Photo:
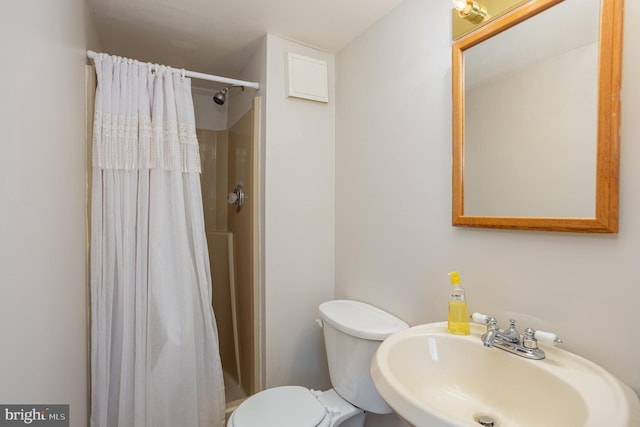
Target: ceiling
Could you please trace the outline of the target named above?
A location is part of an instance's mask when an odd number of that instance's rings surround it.
[[[206,0],[88,0],[91,13],[96,25],[102,51],[112,54],[189,70],[237,78],[265,34],[270,33],[308,45],[330,53],[336,53],[403,0]]]

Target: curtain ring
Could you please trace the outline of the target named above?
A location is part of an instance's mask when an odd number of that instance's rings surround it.
[[[181,70],[181,76],[183,80],[186,78],[186,72],[184,68],[182,69]]]

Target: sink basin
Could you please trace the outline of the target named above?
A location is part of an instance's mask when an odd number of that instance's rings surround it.
[[[472,324],[470,336],[448,335],[446,322],[416,326],[393,334],[382,343],[372,361],[371,373],[374,384],[385,401],[405,420],[418,427],[470,426],[475,427],[492,420],[495,427],[635,427],[640,426],[640,401],[631,389],[596,364],[558,347],[539,345],[547,353],[544,360],[529,360],[495,348],[485,348],[479,338],[487,330],[484,326]]]

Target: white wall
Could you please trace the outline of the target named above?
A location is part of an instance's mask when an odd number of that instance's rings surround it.
[[[264,138],[265,256],[265,281],[264,285],[266,362],[265,369],[267,387],[285,384],[299,384],[317,388],[328,387],[328,380],[321,331],[314,321],[318,314],[318,304],[334,297],[334,163],[335,159],[334,132],[335,95],[333,90],[334,74],[334,56],[272,35],[268,35],[266,41],[266,69]],[[288,51],[327,61],[329,72],[330,100],[327,104],[285,97],[285,56]]]
[[[4,404],[70,404],[70,426],[87,426],[87,300],[85,236],[85,70],[87,47],[97,48],[94,30],[84,0],[34,0],[4,4],[0,16],[0,49],[3,53],[3,70],[0,85],[0,197],[2,201],[0,212],[0,283],[2,287],[0,302],[0,402]]]
[[[526,326],[555,331],[565,340],[564,347],[598,363],[640,392],[640,344],[636,338],[636,315],[640,298],[640,262],[640,167],[640,129],[636,119],[640,114],[640,27],[632,24],[640,17],[640,2],[626,2],[620,184],[620,234],[604,235],[455,228],[451,226],[451,86],[450,1],[407,0],[336,56],[336,296],[364,300],[395,314],[412,324],[446,319],[448,271],[459,269],[470,300],[470,309],[495,315],[503,323],[512,316]],[[388,421],[389,425],[400,425],[399,420]]]
[[[221,106],[217,104],[213,101],[213,97],[217,90],[192,86],[192,94],[194,105],[196,128],[210,130],[223,130],[228,129],[227,122],[228,102]],[[192,83],[199,81],[193,78]]]

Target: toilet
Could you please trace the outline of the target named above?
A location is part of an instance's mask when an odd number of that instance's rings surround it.
[[[332,389],[325,391],[317,391],[299,386],[281,386],[262,391],[246,399],[230,416],[226,427],[364,427],[365,411],[381,414],[391,413],[392,409],[384,401],[375,388],[369,373],[371,360],[381,342],[392,333],[409,327],[405,322],[382,310],[362,302],[351,300],[327,301],[319,306]]]

